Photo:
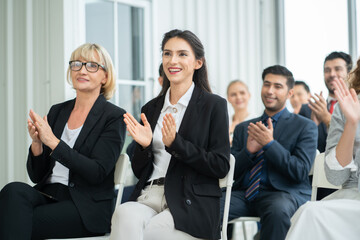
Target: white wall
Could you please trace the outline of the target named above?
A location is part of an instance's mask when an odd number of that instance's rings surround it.
[[[3,73],[0,79],[0,153],[0,188],[10,181],[28,181],[25,166],[28,148],[30,141],[26,130],[28,112],[31,107],[40,114],[44,116],[52,105],[75,96],[65,81],[67,64],[71,52],[85,40],[84,10],[81,6],[84,0],[0,0],[0,72]],[[206,57],[208,64],[211,85],[214,92],[225,97],[227,83],[234,79],[239,78],[247,83],[252,94],[252,99],[250,103],[250,111],[259,113],[264,109],[260,99],[261,75],[262,69],[277,62],[278,57],[275,0],[152,0],[152,54],[153,74],[156,79],[160,58],[160,45],[163,33],[175,28],[191,30],[201,39],[205,47]],[[159,88],[153,91],[158,92]]]
[[[28,181],[25,165],[30,141],[27,132],[27,121],[29,109],[33,109],[41,115],[45,115],[51,105],[64,100],[65,96],[65,75],[63,67],[64,51],[63,0],[38,0],[34,1],[26,0],[0,0],[0,38],[1,72],[5,73],[1,79],[1,88],[0,92],[1,98],[1,112],[0,123],[2,127],[0,131],[1,140],[0,169],[0,188],[10,181]]]
[[[2,73],[0,79],[0,126],[2,126],[0,132],[0,189],[3,185],[3,183],[7,182],[7,161],[4,160],[8,158],[7,149],[7,138],[5,130],[8,127],[7,124],[6,100],[7,96],[6,91],[7,93],[7,69],[5,64],[7,59],[6,58],[6,36],[7,38],[6,31],[6,23],[7,23],[6,19],[7,15],[6,14],[7,10],[5,1],[1,0],[0,3],[0,55],[1,53],[0,62],[0,72]]]

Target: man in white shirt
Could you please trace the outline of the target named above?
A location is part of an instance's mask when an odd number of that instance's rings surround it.
[[[334,79],[346,80],[348,75],[352,68],[352,61],[351,56],[343,52],[332,52],[325,58],[324,65],[324,81],[326,86],[328,90],[328,98],[326,99],[322,96],[322,92],[319,94],[311,95],[311,100],[310,98],[309,104],[304,104],[300,110],[299,114],[312,119],[318,126],[319,133],[318,138],[318,149],[321,153],[325,151],[326,144],[327,130],[330,123],[332,111],[333,111],[336,101],[334,93]]]
[[[324,65],[324,81],[326,86],[328,90],[328,98],[325,100],[321,93],[319,94],[311,95],[311,99],[308,104],[304,104],[300,110],[299,114],[312,119],[318,126],[318,144],[317,148],[320,152],[324,152],[326,147],[326,141],[328,133],[328,129],[330,122],[332,113],[337,102],[335,98],[334,91],[334,79],[338,79],[342,81],[346,80],[348,75],[352,68],[352,61],[351,56],[343,52],[332,52],[325,58]],[[317,200],[320,200],[335,191],[330,189],[318,188]]]

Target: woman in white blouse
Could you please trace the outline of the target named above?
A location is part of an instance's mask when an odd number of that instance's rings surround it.
[[[150,239],[155,240],[220,239],[220,203],[221,191],[219,187],[219,179],[224,177],[229,169],[230,147],[228,133],[228,117],[226,100],[212,93],[209,85],[203,46],[198,38],[190,31],[172,30],[164,35],[162,43],[162,62],[165,75],[161,93],[142,108],[141,123],[137,122],[131,114],[124,115],[128,131],[137,143],[136,149],[132,161],[132,169],[139,180],[129,201],[118,207],[113,216],[112,221],[111,239],[128,239],[135,240]]]
[[[338,190],[321,201],[313,202],[309,202],[302,206],[294,215],[292,219],[292,224],[286,239],[293,240],[300,239],[335,240],[339,239],[354,240],[359,239],[360,233],[359,223],[360,213],[359,171],[360,159],[360,129],[359,125],[360,117],[360,105],[359,101],[360,85],[360,59],[356,69],[351,73],[350,80],[350,91],[343,80],[335,79],[335,93],[338,103],[332,116],[327,141],[325,156],[325,170],[328,181],[335,185],[342,185],[342,189]]]

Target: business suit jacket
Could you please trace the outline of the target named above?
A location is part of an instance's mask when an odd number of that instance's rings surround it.
[[[219,179],[225,177],[229,169],[230,145],[229,146],[227,104],[225,100],[216,95],[206,92],[195,86],[192,96],[174,141],[170,147],[164,149],[172,155],[165,179],[165,195],[167,204],[174,219],[176,229],[183,231],[195,237],[210,239],[220,239],[220,203],[221,191],[219,187]],[[138,145],[133,156],[132,167],[135,175],[140,179],[130,199],[135,202],[153,171],[153,165],[154,157],[151,145],[145,149]],[[164,103],[165,94],[148,102],[142,109],[154,131],[159,116]]]
[[[79,212],[85,226],[90,231],[96,233],[101,233],[110,232],[110,226],[112,211],[112,201],[115,196],[114,189],[114,168],[124,142],[125,132],[125,126],[123,119],[124,110],[114,105],[106,100],[103,95],[99,96],[91,109],[84,123],[80,133],[72,149],[62,139],[52,153],[50,148],[44,145],[43,153],[39,156],[34,157],[30,149],[28,157],[27,168],[30,179],[37,184],[35,188],[41,190],[51,173],[56,161],[69,168],[69,192]],[[57,138],[60,139],[65,126],[75,103],[75,99],[52,106],[47,116],[49,124]]]
[[[301,116],[290,113],[286,108],[276,123],[273,135],[274,141],[270,147],[264,151],[264,157],[267,162],[267,170],[269,183],[275,190],[287,192],[292,195],[299,205],[310,199],[311,193],[311,188],[308,175],[316,154],[316,147],[317,133],[316,124],[312,121]],[[250,122],[254,123],[261,120],[260,117],[239,124],[235,129],[233,143],[231,151],[236,160],[234,177],[235,181],[233,188],[235,190],[241,189],[244,190],[248,187],[242,185],[243,179],[246,174],[253,167],[254,159],[246,151],[247,138],[248,138],[247,128]]]
[[[318,126],[318,139],[317,148],[319,151],[320,152],[324,152],[326,148],[326,141],[328,133],[327,126],[323,123],[321,122]],[[299,115],[306,117],[306,118],[311,119],[311,110],[307,104],[303,104],[300,110]]]

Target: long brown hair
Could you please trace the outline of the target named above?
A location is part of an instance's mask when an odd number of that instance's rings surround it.
[[[356,68],[352,71],[350,72],[349,77],[349,87],[354,89],[358,95],[360,92],[360,57],[357,62],[357,64]]]
[[[204,90],[211,93],[211,90],[208,79],[207,67],[206,65],[204,48],[201,42],[197,36],[193,32],[186,30],[184,31],[176,29],[165,33],[161,45],[161,49],[163,52],[166,42],[172,38],[177,37],[182,39],[188,42],[192,49],[194,53],[197,60],[201,59],[203,63],[201,68],[195,70],[193,76],[193,81],[197,87],[199,87]],[[165,95],[167,91],[170,86],[170,82],[164,73],[164,78],[161,93],[160,91],[159,96]]]

